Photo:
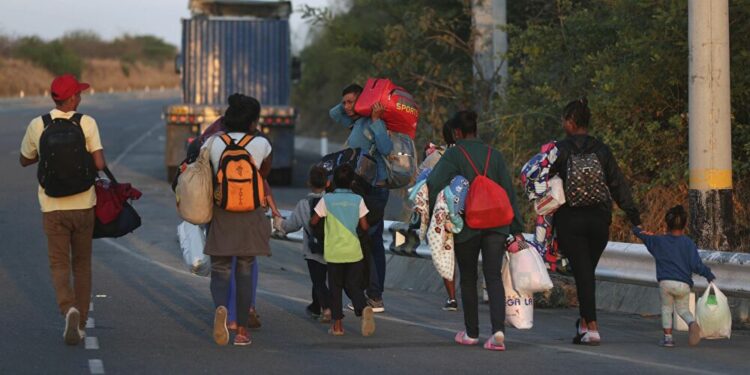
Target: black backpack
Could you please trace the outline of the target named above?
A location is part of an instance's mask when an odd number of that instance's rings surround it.
[[[308,239],[308,247],[312,254],[324,254],[324,226],[325,218],[321,218],[317,225],[311,227],[311,232],[307,233]],[[315,212],[314,210],[321,198],[317,197],[318,198],[312,198],[309,200],[310,208],[310,214],[311,218]]]
[[[349,148],[326,155],[320,160],[317,164],[326,170],[326,174],[331,182],[334,170],[339,166],[344,164],[348,164],[354,168],[357,180],[370,185],[374,184],[377,172],[377,163],[373,157],[364,153],[358,148]]]
[[[571,142],[573,149],[567,161],[567,178],[564,189],[567,203],[572,207],[585,207],[592,206],[602,203],[606,203],[611,201],[611,196],[606,181],[606,177],[604,171],[596,153],[584,153],[580,152],[577,146]]]
[[[43,115],[44,129],[40,138],[39,149],[40,160],[37,172],[39,184],[44,188],[45,194],[51,197],[63,197],[77,194],[88,190],[93,186],[97,173],[92,155],[87,151],[85,137],[80,124],[82,114],[76,113],[70,119],[60,118],[53,119],[49,114]]]

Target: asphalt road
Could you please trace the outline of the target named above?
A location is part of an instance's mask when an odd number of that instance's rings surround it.
[[[159,115],[162,107],[177,100],[173,95],[153,93],[143,97],[136,94],[85,97],[80,111],[93,115],[99,123],[106,155],[116,176],[139,187],[145,196],[135,204],[145,223],[135,233],[118,240],[98,240],[94,242],[92,327],[87,330],[90,340],[74,348],[64,345],[61,338],[63,323],[56,306],[47,264],[46,247],[36,195],[35,167],[23,169],[18,165],[18,148],[28,120],[51,108],[45,99],[0,101],[0,172],[4,177],[0,186],[0,294],[0,374],[223,374],[246,373],[275,374],[428,374],[483,373],[489,374],[588,373],[628,374],[747,373],[750,333],[736,330],[731,340],[705,341],[697,348],[687,347],[684,333],[676,333],[677,349],[659,348],[660,330],[659,318],[601,312],[600,319],[604,344],[591,349],[570,344],[576,312],[571,309],[537,310],[534,329],[526,331],[507,329],[508,352],[490,352],[477,347],[460,347],[452,342],[453,333],[462,328],[462,314],[440,311],[442,295],[392,289],[385,292],[387,313],[377,315],[377,332],[366,339],[357,334],[358,323],[351,313],[345,320],[346,336],[334,338],[325,334],[328,327],[308,319],[304,312],[310,289],[305,266],[296,244],[272,240],[273,256],[262,260],[258,307],[264,327],[252,333],[253,344],[249,347],[216,347],[211,337],[212,307],[207,278],[190,275],[182,265],[175,229],[179,219],[174,208],[174,198],[164,178],[163,157],[164,132]],[[291,208],[305,193],[304,174],[315,155],[298,154],[294,186],[273,189],[281,208]],[[489,334],[487,307],[481,305],[482,339]],[[398,199],[394,199],[388,216],[399,216]]]

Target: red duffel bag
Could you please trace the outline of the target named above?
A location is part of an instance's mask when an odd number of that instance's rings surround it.
[[[373,105],[379,101],[385,108],[382,119],[386,124],[388,130],[399,133],[405,134],[414,139],[416,135],[416,131],[419,115],[419,108],[411,94],[388,79],[380,78],[369,78],[363,91],[359,96],[354,109],[357,114],[367,117],[371,115],[371,109]]]

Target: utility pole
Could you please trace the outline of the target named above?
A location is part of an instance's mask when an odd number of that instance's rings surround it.
[[[504,57],[508,49],[508,42],[507,33],[499,27],[507,25],[507,13],[506,0],[472,0],[472,20],[475,33],[473,44],[475,60],[474,68],[475,86],[480,97],[478,103],[484,102],[489,104],[490,98],[493,94],[503,95],[508,75],[508,67]]]
[[[690,211],[690,231],[700,249],[730,250],[733,240],[733,196],[731,140],[730,65],[728,0],[688,0],[689,31],[689,151],[690,185],[689,197]]]

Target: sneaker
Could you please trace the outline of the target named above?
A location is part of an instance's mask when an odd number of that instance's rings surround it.
[[[479,343],[479,339],[477,338],[472,338],[467,335],[465,331],[459,331],[455,336],[454,341],[459,344],[464,345],[475,345]]]
[[[672,335],[664,335],[664,336],[661,342],[660,341],[661,346],[670,348],[675,346],[674,340]]]
[[[367,301],[367,305],[371,307],[372,307],[373,312],[378,313],[382,313],[385,311],[384,304],[382,299],[383,298],[379,299],[368,298]]]
[[[504,342],[505,337],[503,331],[499,331],[485,341],[484,347],[485,349],[495,351],[505,351],[506,348]]]
[[[588,331],[588,328],[584,325],[581,324],[581,320],[580,318],[575,322],[577,334],[580,338],[581,337]]]
[[[313,305],[310,305],[306,306],[305,310],[308,315],[314,319],[319,319],[321,315],[320,312],[321,311],[315,311],[310,307]]]
[[[688,342],[690,346],[694,346],[698,344],[701,340],[701,328],[697,322],[692,322],[689,326],[689,337]]]
[[[457,311],[458,309],[457,301],[454,299],[452,299],[448,298],[445,302],[444,306],[443,306],[442,310],[447,311]]]
[[[227,345],[229,340],[229,332],[227,328],[227,317],[228,313],[226,308],[223,306],[218,306],[215,312],[213,331],[213,337],[215,341],[218,345]]]
[[[77,345],[81,341],[81,337],[78,330],[80,321],[80,313],[75,307],[71,307],[67,312],[65,318],[65,325],[63,337],[64,341],[67,345]]]
[[[79,328],[78,331],[80,339],[80,340],[84,340],[86,338],[86,334],[85,329]]]
[[[257,313],[254,309],[250,309],[248,319],[248,327],[252,329],[257,329],[261,327],[261,323],[259,319],[259,315]]]
[[[341,320],[335,320],[328,331],[329,334],[335,336],[343,336],[344,332],[343,325]]]
[[[321,323],[330,323],[332,319],[332,314],[330,309],[324,309],[318,320]]]
[[[583,345],[596,346],[600,345],[601,341],[600,335],[599,335],[598,331],[588,331],[581,335],[576,336],[573,341],[574,344]]]
[[[374,310],[372,307],[368,306],[363,309],[362,313],[361,322],[361,331],[363,337],[371,336],[375,331]]]
[[[237,333],[234,338],[233,345],[238,346],[246,346],[251,344],[250,336],[245,327],[238,327],[237,329]]]

